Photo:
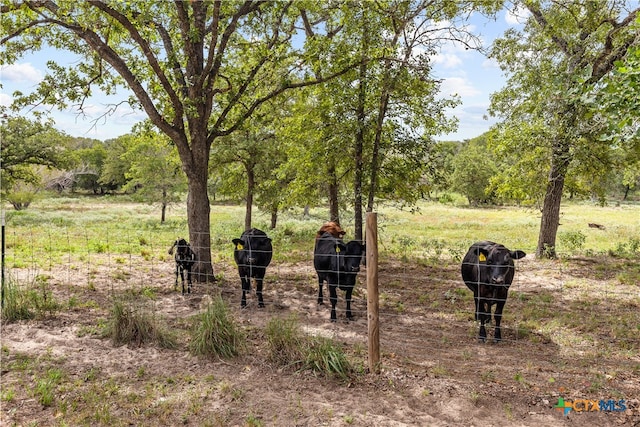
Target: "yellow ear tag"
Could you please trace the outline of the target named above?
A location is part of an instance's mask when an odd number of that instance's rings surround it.
[[[486,260],[486,256],[482,253],[480,253],[479,256],[479,261],[481,262],[485,262]]]
[[[341,252],[341,249],[338,247],[336,247],[336,251],[337,253]]]
[[[236,249],[239,250],[243,250],[243,245],[241,244],[237,244]]]

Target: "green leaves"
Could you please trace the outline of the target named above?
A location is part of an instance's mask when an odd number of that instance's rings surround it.
[[[2,176],[3,192],[11,191],[12,186],[19,181],[24,181],[30,183],[39,183],[39,176],[33,166],[45,166],[51,168],[63,165],[64,161],[63,152],[71,138],[53,128],[50,123],[29,120],[23,117],[16,117],[8,116],[3,122],[1,127],[2,133],[2,155],[1,172]]]

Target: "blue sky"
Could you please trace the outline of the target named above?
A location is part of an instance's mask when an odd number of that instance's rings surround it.
[[[488,130],[496,120],[488,117],[489,95],[503,87],[505,79],[499,67],[476,51],[466,50],[460,46],[448,45],[434,59],[434,69],[435,77],[444,80],[441,87],[443,95],[457,93],[460,97],[463,103],[450,113],[459,119],[458,132],[437,138],[443,140],[462,140],[475,137]],[[125,105],[119,107],[115,113],[104,116],[109,104],[124,100],[129,96],[129,90],[122,88],[114,95],[108,96],[101,94],[94,95],[85,106],[85,116],[80,116],[74,111],[51,111],[57,128],[72,136],[105,140],[131,132],[132,126],[147,117],[142,111],[134,111]],[[18,90],[24,93],[31,93],[47,72],[46,61],[53,59],[61,65],[79,60],[75,55],[63,51],[48,49],[26,55],[16,63],[0,68],[0,80],[2,84],[0,91],[0,105],[9,105],[14,91]],[[470,21],[472,31],[480,35],[486,47],[510,26],[517,25],[517,21],[513,15],[505,11],[500,13],[495,21],[476,15]]]

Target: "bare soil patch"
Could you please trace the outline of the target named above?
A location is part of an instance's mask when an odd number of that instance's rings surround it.
[[[344,345],[354,365],[367,367],[366,288],[362,272],[353,301],[355,321],[344,320],[344,293],[339,294],[338,323],[329,322],[328,296],[323,307],[316,304],[317,286],[311,263],[277,264],[268,269],[265,287],[265,309],[259,309],[254,295],[250,295],[248,308],[240,310],[240,285],[234,268],[216,264],[217,273],[224,272],[224,279],[215,284],[194,284],[194,293],[184,296],[173,290],[173,264],[149,265],[137,258],[134,271],[108,262],[92,264],[91,268],[63,266],[44,272],[57,300],[66,307],[53,314],[36,320],[2,324],[2,392],[0,425],[81,425],[360,426],[529,426],[640,425],[640,318],[639,287],[617,285],[613,274],[594,276],[595,266],[587,261],[569,265],[526,259],[520,262],[503,321],[504,343],[477,343],[472,298],[460,280],[458,265],[433,266],[430,262],[407,264],[395,261],[383,262],[380,267],[382,373],[360,373],[348,382],[319,376],[309,371],[293,371],[270,365],[265,359],[264,325],[274,316],[296,316],[306,333],[327,336]],[[181,333],[177,350],[127,346],[114,347],[110,341],[99,336],[100,325],[106,321],[114,296],[130,295],[134,298],[149,294],[149,308],[160,320]],[[209,360],[192,356],[188,351],[190,318],[199,312],[203,296],[221,294],[248,335],[249,347],[246,353],[232,360]],[[559,399],[626,400],[627,411],[570,412],[567,416],[555,407]],[[52,369],[62,373],[50,405],[39,403],[36,388]],[[621,345],[619,338],[590,328],[624,320],[639,333]],[[28,277],[32,272],[16,270],[11,274]]]

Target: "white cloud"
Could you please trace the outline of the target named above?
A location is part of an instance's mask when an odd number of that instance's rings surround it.
[[[23,63],[21,64],[13,64],[1,67],[0,70],[0,76],[3,81],[16,82],[37,83],[41,81],[43,77],[42,72],[34,67],[29,63]]]
[[[13,100],[11,96],[4,93],[0,93],[0,106],[2,106],[6,107],[10,106]]]
[[[523,10],[516,8],[512,9],[508,9],[505,15],[505,19],[506,23],[512,26],[523,24],[530,15],[529,11],[525,9]]]
[[[472,85],[466,78],[460,77],[445,77],[441,85],[441,92],[446,95],[452,95],[456,94],[462,97],[469,97],[476,96],[482,93]]]
[[[433,63],[436,64],[442,65],[443,68],[455,68],[461,66],[463,62],[459,56],[452,53],[440,53],[433,56]]]
[[[482,68],[489,69],[496,69],[500,68],[499,64],[495,59],[491,58],[485,58],[482,63]]]
[[[461,106],[447,112],[447,116],[458,118],[458,127],[457,131],[446,135],[439,135],[438,140],[456,140],[461,141],[467,139],[474,138],[489,130],[489,128],[497,122],[497,119],[489,116],[487,110],[489,106],[487,103],[475,104],[467,106]]]

